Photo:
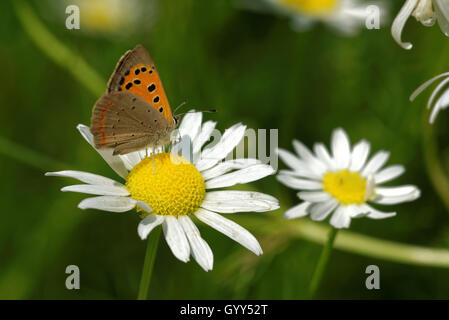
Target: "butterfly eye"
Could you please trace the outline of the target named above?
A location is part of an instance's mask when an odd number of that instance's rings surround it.
[[[173,117],[173,120],[176,125],[178,122],[177,118],[175,117]]]

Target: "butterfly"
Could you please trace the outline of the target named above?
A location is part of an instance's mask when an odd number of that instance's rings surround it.
[[[126,52],[120,59],[107,85],[107,91],[93,106],[90,130],[94,137],[94,144],[97,149],[113,148],[113,155],[121,155],[140,150],[169,144],[172,131],[176,128],[180,117],[172,115],[171,109],[160,78],[152,59],[146,49],[138,44],[134,49]]]

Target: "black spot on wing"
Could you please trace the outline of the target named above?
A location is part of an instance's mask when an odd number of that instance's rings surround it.
[[[156,85],[153,83],[149,85],[148,88],[147,88],[150,93],[151,93],[156,89]]]

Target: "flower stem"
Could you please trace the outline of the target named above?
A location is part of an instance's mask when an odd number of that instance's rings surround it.
[[[436,136],[432,125],[428,123],[427,116],[427,111],[425,115],[426,116],[424,125],[423,136],[423,145],[426,167],[428,174],[435,190],[442,202],[446,208],[447,212],[449,212],[449,182],[447,174],[439,157],[438,147],[437,142]]]
[[[326,242],[322,252],[315,271],[313,275],[309,289],[310,298],[313,298],[319,286],[328,263],[333,246],[338,230],[339,229],[333,228],[329,231],[328,238]]]
[[[137,299],[140,300],[146,300],[148,296],[148,293],[151,279],[156,255],[160,236],[161,228],[157,228],[152,231],[148,237],[147,244],[146,252],[144,262],[140,284]]]
[[[449,214],[449,177],[440,158],[437,136],[434,130],[434,125],[428,123],[428,110],[424,108],[423,117],[423,143],[422,143],[426,168],[432,184],[438,196],[439,196],[447,211]],[[440,73],[447,68],[447,54],[449,51],[449,44],[445,44],[441,51],[441,57],[435,61],[437,61],[435,71],[431,76]]]

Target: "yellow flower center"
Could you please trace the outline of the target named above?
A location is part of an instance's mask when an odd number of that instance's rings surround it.
[[[342,204],[348,205],[349,204],[363,204],[371,193],[370,187],[367,183],[366,179],[362,178],[358,172],[350,172],[348,169],[336,172],[327,172],[323,178],[323,189],[338,200]]]
[[[281,4],[282,4],[292,10],[294,10],[300,13],[305,13],[311,15],[321,16],[326,15],[330,13],[335,10],[337,6],[338,0],[279,0]]]
[[[174,216],[185,215],[189,215],[195,212],[204,199],[205,193],[205,183],[201,173],[197,170],[195,166],[183,157],[173,154],[165,153],[155,154],[154,165],[152,156],[146,158],[133,168],[128,177],[126,183],[126,187],[133,199],[144,202],[152,208],[152,212],[159,215],[170,215]]]
[[[129,14],[128,5],[116,1],[112,2],[105,0],[84,0],[79,3],[82,24],[90,30],[103,32],[114,31],[116,30],[125,23]]]

